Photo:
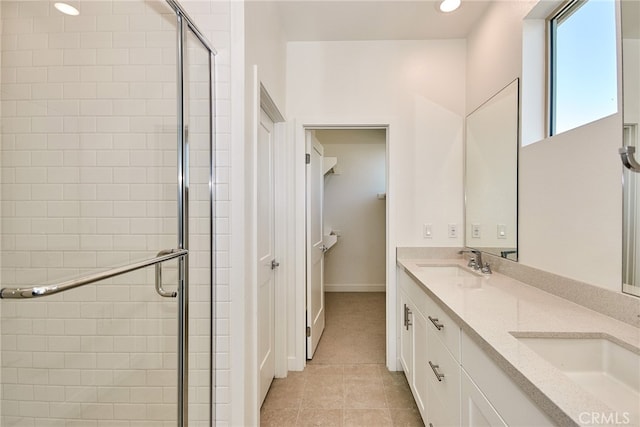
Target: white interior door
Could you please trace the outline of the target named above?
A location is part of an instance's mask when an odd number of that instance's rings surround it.
[[[262,109],[258,129],[257,164],[257,266],[258,288],[258,355],[260,378],[260,399],[261,405],[265,398],[275,374],[275,357],[274,353],[275,343],[275,312],[274,308],[275,300],[275,269],[277,265],[274,254],[275,250],[274,237],[274,188],[273,151],[274,147],[273,122]]]
[[[324,257],[323,232],[323,201],[324,177],[322,169],[323,153],[323,148],[310,130],[306,133],[308,152],[310,156],[310,163],[307,167],[307,294],[306,314],[307,318],[307,359],[311,359],[315,351],[325,326],[323,266]]]

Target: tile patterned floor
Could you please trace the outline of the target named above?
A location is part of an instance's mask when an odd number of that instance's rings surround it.
[[[286,379],[275,379],[261,409],[261,426],[422,426],[423,424],[403,372],[389,372],[384,365],[385,355],[385,293],[327,293],[325,298],[326,304],[326,327],[316,353],[303,372],[290,372]]]

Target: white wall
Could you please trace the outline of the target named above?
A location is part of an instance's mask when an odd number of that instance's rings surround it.
[[[447,223],[462,224],[462,146],[465,82],[465,42],[461,40],[435,41],[298,42],[288,44],[287,59],[287,117],[296,120],[298,145],[303,141],[301,127],[307,125],[346,125],[365,124],[388,125],[387,174],[387,320],[392,325],[396,318],[395,251],[397,246],[462,246],[462,233],[452,240],[447,237]],[[387,340],[387,366],[394,371],[398,366],[395,328],[389,326]],[[429,240],[422,238],[422,223],[433,223],[433,238]],[[304,170],[301,165],[296,172],[297,180],[303,179]],[[296,344],[296,352],[289,357],[304,358]],[[302,325],[303,314],[297,313],[296,317]],[[303,148],[298,146],[298,153],[304,153]],[[304,243],[297,242],[298,251]]]
[[[330,123],[392,123],[389,133],[389,200],[398,246],[458,246],[462,244],[462,234],[456,239],[447,238],[447,223],[462,224],[462,129],[465,106],[464,99],[465,77],[465,42],[460,40],[442,41],[305,42],[288,43],[288,56],[287,115],[300,121]],[[433,239],[422,239],[422,223],[433,223]]]
[[[625,123],[640,123],[640,78],[638,78],[640,71],[640,39],[623,39],[623,63],[624,71],[623,75],[624,87],[624,119]]]
[[[243,228],[238,238],[244,240],[243,253],[235,253],[233,258],[234,266],[243,275],[236,278],[242,285],[236,291],[232,322],[234,326],[232,332],[236,340],[243,343],[234,359],[243,362],[243,378],[233,381],[241,385],[233,395],[234,405],[233,423],[237,425],[259,425],[257,409],[259,405],[257,389],[259,379],[257,353],[257,305],[256,248],[255,244],[256,228],[256,158],[257,128],[260,104],[260,83],[264,86],[278,109],[283,113],[285,108],[286,54],[286,42],[275,1],[251,1],[243,3],[243,13],[241,26],[243,34],[243,43],[234,50],[236,54],[243,57],[244,75],[234,74],[235,78],[241,79],[244,92],[236,94],[241,100],[244,119],[242,137],[236,143],[242,145],[240,157],[234,157],[234,165],[238,166],[243,177],[235,182],[233,190],[239,197],[243,197],[243,205],[232,214],[236,223],[242,222]]]
[[[284,113],[286,98],[286,41],[284,31],[280,19],[277,2],[271,1],[247,1],[245,5],[245,60],[247,73],[251,72],[254,65],[258,66],[259,77],[262,83],[266,88],[276,105]]]
[[[378,199],[377,195],[386,191],[385,167],[386,159],[386,131],[382,129],[358,130],[318,130],[314,133],[324,148],[324,157],[337,157],[336,174],[330,173],[324,176],[324,233],[328,234],[332,230],[340,230],[340,236],[337,243],[325,254],[324,273],[324,284],[327,291],[343,292],[352,291],[384,291],[386,286],[385,250],[386,240],[386,201]]]
[[[520,179],[519,194],[519,257],[520,263],[617,291],[621,289],[621,168],[616,148],[621,144],[621,113],[594,123],[521,148],[519,168]],[[522,20],[536,3],[528,2],[493,2],[485,16],[468,38],[467,83],[468,87],[467,108],[469,112],[515,78],[521,77],[522,43]],[[535,117],[523,117],[522,120],[541,120]],[[522,86],[535,83],[523,79]]]
[[[467,38],[466,100],[467,114],[474,110],[516,78],[521,76],[522,62],[522,20],[535,4],[537,0],[523,0],[521,1],[501,1],[492,3]]]

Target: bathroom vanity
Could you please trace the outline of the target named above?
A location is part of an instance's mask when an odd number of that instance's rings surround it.
[[[398,258],[399,359],[426,426],[496,426],[593,425],[638,424],[640,419],[640,329],[548,293],[499,273],[484,275],[467,268],[464,260],[419,260]]]

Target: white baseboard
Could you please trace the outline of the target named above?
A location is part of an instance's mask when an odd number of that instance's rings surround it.
[[[325,284],[324,288],[326,292],[386,292],[386,284],[330,284],[332,285]]]
[[[287,359],[288,367],[288,371],[303,371],[305,366],[304,367],[305,364],[303,360],[299,360],[299,359],[293,356],[289,356]]]

